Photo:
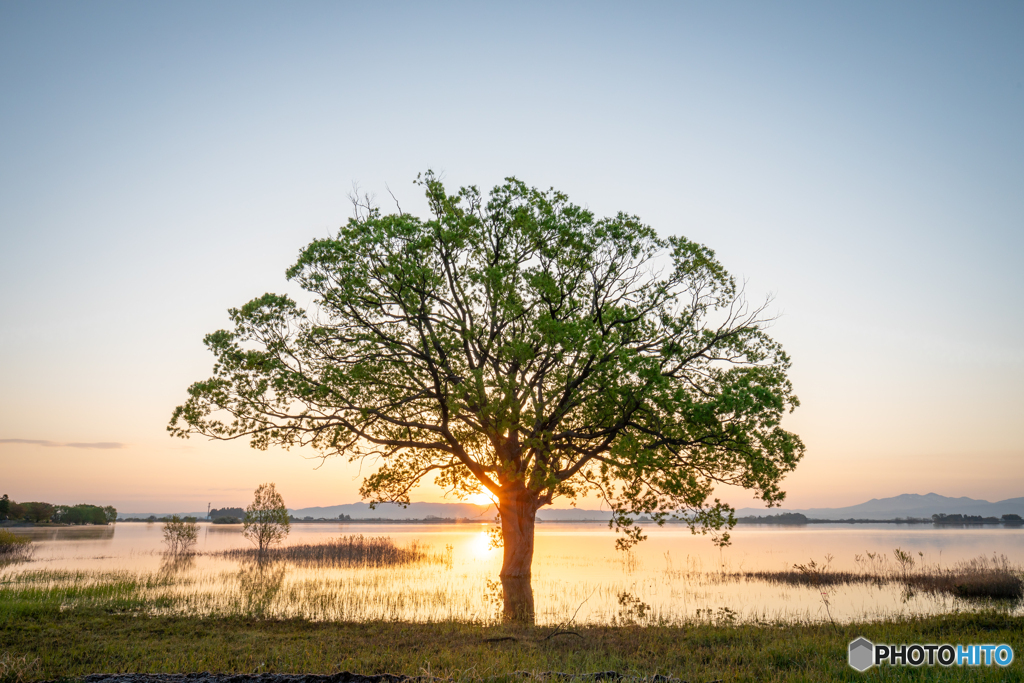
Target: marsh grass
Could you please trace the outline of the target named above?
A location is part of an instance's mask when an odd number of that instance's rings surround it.
[[[32,556],[33,550],[31,539],[17,535],[5,529],[0,529],[0,565],[10,563],[29,560]]]
[[[829,562],[817,566],[813,561],[805,565],[795,565],[792,570],[743,572],[732,574],[736,578],[764,581],[770,583],[810,586],[817,588],[856,584],[871,584],[875,585],[902,584],[909,592],[918,591],[934,594],[943,593],[957,598],[972,599],[1018,600],[1024,597],[1024,568],[1012,564],[1005,556],[984,556],[960,562],[948,568],[921,564],[908,553],[896,547],[891,562],[886,556],[874,553],[856,557],[860,571],[834,571],[829,568]]]
[[[499,624],[501,617],[500,587],[493,579],[496,567],[485,562],[454,560],[450,545],[442,551],[417,544],[398,546],[389,539],[351,536],[316,545],[298,545],[278,549],[257,562],[255,550],[205,555],[164,555],[157,570],[58,570],[18,566],[0,571],[0,603],[30,610],[42,604],[64,613],[95,609],[136,617],[252,618],[261,620],[300,619],[316,622],[387,622]],[[899,562],[877,555],[859,558],[858,571],[833,571],[828,563],[815,566],[815,578],[797,569],[781,572],[734,572],[718,566],[709,570],[689,558],[678,570],[666,553],[667,568],[661,572],[619,572],[596,581],[552,573],[533,577],[538,624],[678,626],[696,622],[721,625],[828,622],[834,631],[847,622],[979,610],[992,606],[1011,614],[1020,614],[1021,602],[973,600],[974,594],[993,595],[992,584],[1009,581],[1006,592],[1013,593],[1018,570],[1003,558],[980,558],[945,570]]]
[[[246,561],[285,562],[294,566],[310,568],[386,567],[424,562],[442,564],[450,563],[450,553],[433,553],[415,541],[406,546],[399,546],[387,537],[366,537],[360,535],[338,537],[319,544],[305,544],[265,549],[262,554],[255,548],[245,548],[222,551],[219,555],[227,558]]]

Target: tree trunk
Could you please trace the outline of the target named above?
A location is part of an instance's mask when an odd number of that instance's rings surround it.
[[[509,623],[531,625],[535,623],[534,599],[532,590],[531,577],[513,577],[501,576],[503,596],[503,621]]]
[[[534,545],[534,533],[537,504],[535,495],[524,487],[517,487],[500,495],[498,505],[501,521],[503,544],[503,564],[500,574],[503,587],[504,603],[504,618],[508,621],[533,624],[534,619],[534,603],[531,582],[531,573]]]

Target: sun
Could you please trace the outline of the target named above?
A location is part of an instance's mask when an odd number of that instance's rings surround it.
[[[485,491],[469,495],[465,500],[470,503],[477,505],[490,505],[495,502],[493,495]]]

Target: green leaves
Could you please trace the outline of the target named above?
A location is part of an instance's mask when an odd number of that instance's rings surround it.
[[[290,524],[286,506],[274,483],[266,483],[258,486],[254,493],[253,502],[247,507],[243,523],[243,535],[257,546],[260,557],[270,546],[280,542],[290,533]]]
[[[731,526],[727,507],[709,500],[717,483],[745,486],[771,504],[783,500],[779,483],[804,454],[800,438],[780,428],[782,416],[798,404],[788,379],[789,357],[765,332],[764,307],[752,307],[710,249],[679,236],[662,239],[637,217],[625,214],[599,219],[555,190],[541,191],[511,177],[484,198],[474,186],[450,194],[432,172],[419,177],[433,215],[426,219],[369,208],[348,221],[333,238],[310,243],[286,274],[314,297],[311,313],[300,310],[290,298],[269,293],[229,312],[234,328],[206,336],[216,361],[212,378],[192,385],[187,402],[174,412],[169,430],[179,437],[196,433],[220,439],[249,438],[254,447],[310,445],[324,456],[375,457],[379,468],[365,480],[361,492],[370,499],[407,502],[410,489],[428,475],[459,494],[485,487],[500,498],[528,494],[537,506],[593,492],[606,499],[624,526],[632,513],[682,516],[697,529],[719,530]]]

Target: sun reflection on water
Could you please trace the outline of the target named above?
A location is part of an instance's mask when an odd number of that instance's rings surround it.
[[[491,537],[486,528],[481,528],[481,530],[472,536],[468,544],[468,554],[475,559],[481,559],[485,560],[495,558],[499,553],[499,549],[492,547]]]
[[[499,571],[503,552],[491,546],[490,523],[405,525],[295,525],[287,545],[319,543],[355,532],[370,538],[388,537],[401,546],[417,543],[430,550],[431,562],[382,568],[364,566],[336,568],[283,565],[257,571],[215,553],[246,545],[239,533],[203,533],[194,562],[168,563],[162,553],[160,525],[117,525],[105,539],[86,534],[38,535],[34,561],[0,569],[6,584],[52,590],[67,596],[83,595],[81,585],[108,585],[126,594],[137,590],[146,603],[165,610],[206,614],[260,613],[270,617],[302,617],[317,620],[493,620],[500,597]],[[855,553],[901,547],[932,562],[941,549],[943,563],[990,554],[995,547],[1017,564],[1024,563],[1024,534],[1019,530],[918,531],[875,529],[821,529],[797,533],[768,529],[741,529],[734,533],[734,545],[723,552],[684,529],[650,529],[650,538],[626,558],[614,550],[614,534],[602,525],[549,524],[538,527],[532,582],[538,623],[631,623],[701,619],[811,621],[825,619],[820,594],[811,588],[767,583],[733,576],[734,571],[790,569],[796,563],[834,552],[838,567],[853,570]],[[948,597],[902,596],[898,588],[852,584],[839,588],[830,603],[836,620],[945,612],[973,607]]]

